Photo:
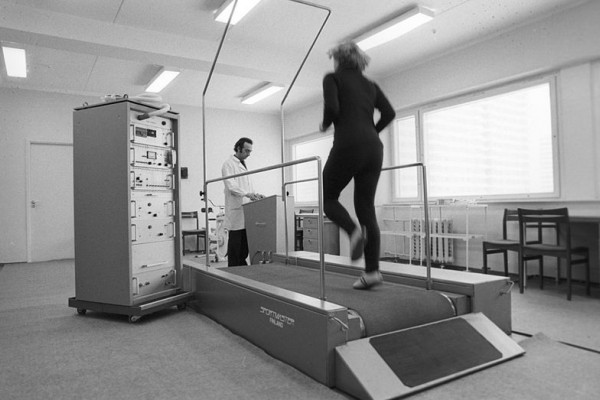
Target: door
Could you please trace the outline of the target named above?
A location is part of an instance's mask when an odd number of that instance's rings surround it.
[[[28,261],[33,262],[74,258],[73,177],[73,153],[72,144],[65,143],[30,142],[28,147],[29,151],[28,159],[29,173],[28,196]]]

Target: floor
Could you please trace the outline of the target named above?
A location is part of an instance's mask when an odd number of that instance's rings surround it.
[[[519,293],[518,286],[514,286],[512,296],[512,321],[513,331],[532,335],[542,332],[554,340],[600,352],[600,292],[598,286],[592,287],[591,296],[586,296],[583,284],[574,284],[572,300],[568,301],[566,297],[566,283],[556,284],[553,279],[546,278],[544,284],[544,290],[539,290],[539,276],[528,280],[527,287],[523,294]]]
[[[64,260],[44,263],[0,265],[0,399],[115,399],[198,399],[349,399],[346,394],[322,385],[291,367],[271,357],[258,348],[213,321],[194,311],[165,310],[145,317],[135,324],[128,323],[126,317],[91,312],[82,317],[67,305],[67,299],[74,295],[74,260]],[[565,366],[578,378],[567,381],[581,390],[569,397],[580,399],[590,398],[587,393],[600,391],[600,382],[587,376],[598,372],[600,352],[600,291],[596,286],[588,298],[581,286],[575,286],[572,301],[567,301],[565,286],[548,281],[541,291],[536,278],[531,278],[523,295],[516,285],[511,292],[513,339],[525,344],[542,334],[554,343],[535,351],[530,342],[526,356],[416,395],[418,399],[485,399],[526,398],[561,399],[562,392],[555,388]],[[497,379],[502,370],[510,381],[531,371],[538,374],[521,385],[530,389],[532,380],[537,380],[536,390],[527,395],[510,397],[524,390],[513,384],[503,390],[504,382]],[[582,368],[580,361],[589,355],[593,359]],[[185,257],[198,261],[193,253]],[[224,262],[212,265],[225,268]],[[562,345],[554,354],[553,346]],[[546,382],[549,376],[557,376],[550,382]]]

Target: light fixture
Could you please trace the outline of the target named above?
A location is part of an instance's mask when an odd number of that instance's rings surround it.
[[[237,3],[235,7],[235,12],[231,20],[231,24],[234,25],[238,22],[253,8],[262,0],[237,0]],[[216,11],[215,16],[215,20],[219,22],[226,23],[228,22],[235,0],[226,0],[224,4]]]
[[[26,54],[25,49],[2,46],[7,75],[12,77],[27,78]]]
[[[403,35],[425,23],[433,19],[433,13],[431,10],[418,6],[403,14],[373,29],[366,33],[359,36],[355,41],[360,48],[365,51],[385,43]]]
[[[169,84],[179,75],[180,71],[169,69],[162,68],[159,72],[150,82],[147,87],[145,91],[152,93],[158,93],[161,91]]]
[[[253,104],[269,96],[270,96],[284,88],[284,86],[276,84],[270,83],[266,83],[266,84],[256,89],[244,96],[240,101],[244,104]]]

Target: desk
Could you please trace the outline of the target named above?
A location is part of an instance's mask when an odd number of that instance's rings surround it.
[[[294,208],[293,197],[288,197],[286,206],[281,196],[273,195],[259,200],[243,204],[245,225],[248,241],[250,264],[255,264],[271,260],[271,255],[275,253],[286,254],[287,251],[293,249],[294,231],[294,227],[292,224],[294,220],[293,213]]]
[[[572,215],[574,216],[570,216],[570,218],[571,222],[576,223],[587,223],[600,224],[600,215],[598,216],[586,216]]]
[[[319,252],[318,233],[319,228],[318,219],[319,215],[315,213],[303,213],[296,215],[296,229],[302,231],[301,235],[297,234],[295,238],[302,241],[302,248],[304,251]],[[340,255],[339,231],[339,227],[326,217],[324,217],[324,232],[323,230],[324,248],[323,250],[325,254]]]

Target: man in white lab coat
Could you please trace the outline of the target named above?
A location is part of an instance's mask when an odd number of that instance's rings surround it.
[[[245,225],[243,207],[243,202],[258,200],[265,197],[262,195],[254,192],[249,175],[224,180],[225,208],[225,218],[224,223],[229,232],[228,241],[228,266],[248,265],[246,261],[249,251]],[[235,143],[234,148],[235,154],[231,155],[223,164],[222,169],[222,176],[224,177],[243,173],[248,171],[244,160],[249,157],[252,151],[252,140],[243,136]]]

